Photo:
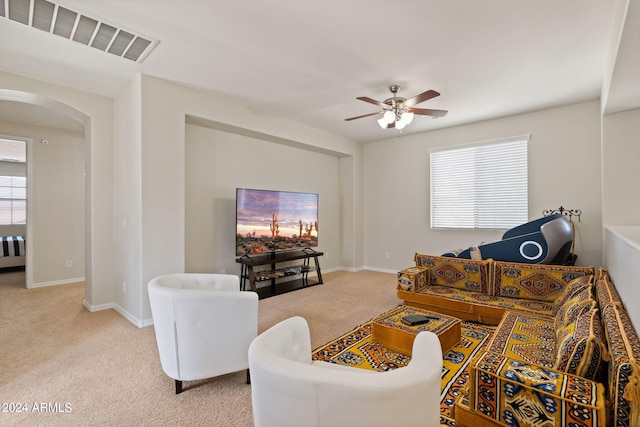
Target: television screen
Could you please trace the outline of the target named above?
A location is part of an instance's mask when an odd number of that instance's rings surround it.
[[[261,190],[238,188],[236,192],[236,256],[309,247],[316,247],[318,243],[318,194],[308,193]]]

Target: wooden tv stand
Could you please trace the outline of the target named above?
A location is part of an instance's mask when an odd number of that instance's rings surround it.
[[[318,252],[310,248],[305,248],[300,250],[277,252],[272,252],[261,254],[244,255],[236,259],[236,262],[241,264],[241,290],[246,290],[246,281],[249,280],[250,290],[258,293],[260,299],[294,290],[323,283],[318,257],[323,255],[322,251]],[[317,282],[309,283],[308,274],[314,270],[317,274]],[[278,268],[277,264],[288,263],[298,260],[303,260],[302,264],[282,266]],[[257,288],[256,282],[270,281],[272,286]],[[277,283],[277,279],[290,276],[300,276],[296,279]],[[259,269],[255,271],[254,267],[270,265],[270,270]],[[310,265],[310,261],[313,257],[315,265]]]

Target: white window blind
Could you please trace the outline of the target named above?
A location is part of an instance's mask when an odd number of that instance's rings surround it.
[[[26,178],[18,176],[0,176],[0,224],[26,224]]]
[[[430,150],[431,212],[431,228],[492,229],[508,229],[528,221],[528,193],[527,148],[529,135],[449,149]]]

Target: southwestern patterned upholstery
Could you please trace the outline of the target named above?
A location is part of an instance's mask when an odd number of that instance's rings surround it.
[[[600,305],[603,309],[608,306],[613,305],[618,305],[619,307],[623,307],[622,301],[617,291],[613,285],[607,271],[603,269],[599,269],[598,274],[596,285],[596,291],[597,295]]]
[[[606,271],[601,269],[596,285],[597,294],[599,299],[599,305],[602,309],[602,318],[610,355],[607,379],[607,400],[611,406],[609,416],[611,420],[610,425],[618,427],[627,426],[638,426],[640,422],[640,360],[640,340],[624,308],[617,292]]]
[[[556,330],[556,359],[554,368],[564,372],[595,380],[601,380],[603,370],[605,365],[609,360],[609,356],[604,337],[604,333],[598,308],[590,303],[582,306],[577,315],[575,321],[562,324],[560,328]]]
[[[581,277],[577,280],[573,280],[565,289],[562,295],[561,294],[554,303],[552,311],[553,316],[556,316],[558,312],[563,306],[566,301],[574,297],[578,293],[586,289],[588,290],[589,294],[586,295],[587,298],[595,299],[592,295],[593,291],[594,277],[593,275],[586,275]]]
[[[419,254],[415,254],[415,261],[417,266],[423,266],[428,268],[430,272],[430,285],[436,285],[457,288],[469,291],[487,294],[492,294],[491,290],[487,287],[491,284],[491,260],[481,261],[462,259],[454,259],[446,257],[431,256]]]
[[[431,276],[428,287],[410,292],[398,290],[398,295],[408,305],[430,309],[464,319],[497,325],[494,335],[471,363],[469,369],[469,387],[456,402],[455,415],[457,426],[479,427],[491,425],[522,426],[593,426],[640,427],[640,341],[621,300],[606,270],[586,267],[552,266],[495,262],[480,264],[474,260],[451,259],[458,262],[447,264],[441,257],[416,254],[416,264],[427,267]],[[433,269],[438,269],[441,273],[436,276]]]
[[[549,302],[530,300],[521,300],[509,297],[498,297],[474,292],[471,296],[469,291],[462,289],[444,286],[432,285],[425,292],[418,290],[413,297],[403,298],[411,302],[415,302],[419,300],[420,303],[426,302],[441,306],[445,309],[450,308],[455,310],[457,306],[461,305],[465,307],[471,305],[477,306],[475,312],[482,311],[486,313],[493,313],[493,317],[497,319],[495,323],[497,324],[506,310],[515,310],[548,315],[552,315],[554,304]],[[466,320],[472,320],[479,321],[476,317]],[[479,323],[491,324],[489,321]],[[461,318],[465,317],[457,316]]]
[[[495,261],[494,295],[553,302],[563,293],[566,285],[576,278],[593,274],[593,267],[558,266],[533,264],[510,263]]]
[[[461,409],[462,416],[458,417],[458,406],[456,410],[456,424],[465,419],[465,415],[469,416],[469,408],[478,408],[484,417],[512,426],[539,426],[550,427],[573,426],[606,426],[606,416],[603,385],[574,375],[567,374],[509,358],[501,354],[490,352],[484,352],[474,359],[470,373],[468,406]],[[471,423],[463,425],[475,425]]]
[[[551,317],[515,312],[507,312],[494,334],[487,348],[488,351],[503,354],[511,358],[572,374],[585,378],[602,381],[605,369],[609,356],[598,310],[592,302],[573,307],[580,308],[567,317],[569,323],[556,327]]]
[[[597,303],[593,297],[593,288],[589,287],[582,290],[566,301],[558,311],[554,319],[554,323],[556,338],[556,347],[555,351],[556,357],[554,368],[559,370],[595,380],[601,380],[605,364],[609,360],[609,356],[605,341],[604,332]]]
[[[398,297],[405,300],[406,304],[435,310],[467,320],[494,325],[498,324],[506,310],[513,310],[551,315],[556,300],[564,295],[566,286],[576,278],[593,276],[595,270],[591,267],[557,266],[504,262],[489,260],[473,260],[436,256],[416,253],[414,259],[417,266],[427,267],[430,276],[429,285],[418,291],[409,292],[398,288]]]
[[[487,351],[505,355],[510,358],[539,365],[545,368],[552,368],[555,362],[555,347],[556,337],[553,323],[548,317],[509,311],[505,315],[502,321],[487,346]]]
[[[398,272],[398,278],[397,285],[399,290],[419,292],[427,286],[429,281],[429,270],[425,267],[418,266],[407,268]]]

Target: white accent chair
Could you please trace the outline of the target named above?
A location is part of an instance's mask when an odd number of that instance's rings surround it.
[[[199,380],[248,369],[248,347],[257,334],[258,295],[254,292],[241,292],[239,279],[236,275],[218,274],[202,274],[184,273],[167,275],[154,278],[148,284],[149,298],[160,359],[163,370],[171,378],[175,379],[176,394],[182,393],[182,381]],[[247,371],[247,383],[249,379]]]
[[[292,317],[281,322],[259,335],[249,346],[249,363],[251,375],[254,427],[361,426],[440,426],[440,396],[443,361],[441,346],[436,335],[430,332],[421,332],[414,340],[412,358],[408,366],[385,372],[376,372],[319,361],[312,361],[309,330],[306,320],[300,317]]]

